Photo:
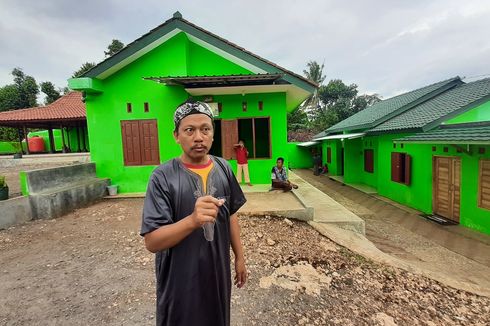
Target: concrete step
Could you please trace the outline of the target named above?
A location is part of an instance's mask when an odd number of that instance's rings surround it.
[[[313,207],[314,211],[313,221],[321,223],[331,224],[341,228],[353,231],[361,234],[365,234],[365,222],[359,217],[318,189],[308,183],[303,179],[290,170],[289,173],[289,180],[300,187],[294,191],[306,207]]]

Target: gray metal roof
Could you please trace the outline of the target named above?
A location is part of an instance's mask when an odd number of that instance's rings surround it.
[[[490,100],[490,78],[488,78],[458,86],[403,113],[373,128],[368,132],[383,132],[409,130],[428,130],[435,127],[443,121],[451,118],[483,103]]]
[[[366,129],[371,128],[395,116],[428,99],[462,83],[461,79],[458,76],[450,79],[446,80],[420,88],[376,103],[327,129],[326,132],[331,132]]]
[[[453,128],[447,128],[425,132],[393,140],[396,142],[431,143],[458,144],[490,144],[490,125],[485,126],[472,126]]]
[[[235,86],[258,85],[285,84],[289,83],[281,79],[284,74],[265,74],[245,75],[232,75],[210,76],[181,76],[175,77],[171,76],[163,77],[144,77],[144,79],[151,80],[170,85],[181,85],[187,88],[204,87],[224,87]]]

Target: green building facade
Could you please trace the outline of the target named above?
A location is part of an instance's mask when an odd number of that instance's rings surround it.
[[[177,12],[174,17],[127,46],[118,53],[102,62],[80,78],[69,80],[70,88],[84,91],[87,115],[88,135],[92,162],[96,163],[98,177],[110,178],[112,183],[118,185],[121,193],[136,193],[145,191],[150,174],[156,166],[182,153],[180,147],[173,138],[173,115],[176,107],[190,97],[209,102],[216,112],[214,143],[210,153],[229,159],[232,167],[236,167],[232,144],[243,138],[250,153],[249,166],[252,183],[270,183],[270,170],[278,156],[288,157],[290,147],[287,142],[286,115],[312,93],[316,86],[302,77],[257,56],[183,19]]]
[[[490,180],[490,78],[466,84],[454,79],[447,81],[436,84],[383,101],[343,121],[316,137],[324,149],[323,161],[329,166],[329,174],[333,176],[343,176],[343,181],[347,184],[362,184],[373,188],[378,194],[415,209],[425,214],[442,216],[448,220],[490,235],[490,193],[487,184]],[[373,111],[387,109],[385,101],[398,104],[391,107],[377,118]],[[434,85],[440,89],[434,92]],[[426,97],[420,101],[420,95]],[[374,119],[369,120],[374,115]]]

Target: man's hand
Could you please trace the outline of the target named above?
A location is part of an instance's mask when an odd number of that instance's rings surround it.
[[[213,222],[216,218],[218,213],[219,207],[223,205],[224,201],[223,198],[219,200],[211,196],[202,196],[204,197],[199,197],[196,201],[193,213],[191,214],[191,218],[194,223],[195,227],[196,228],[200,227],[207,222]]]
[[[247,272],[244,258],[238,258],[240,259],[235,259],[235,273],[234,283],[238,288],[242,288],[245,284],[247,280]]]

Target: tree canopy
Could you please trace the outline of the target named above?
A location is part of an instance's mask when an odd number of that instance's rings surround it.
[[[108,45],[107,49],[109,50],[105,51],[104,52],[104,53],[106,57],[109,57],[120,51],[123,47],[124,49],[124,44],[120,41],[116,39],[113,39],[110,45]]]
[[[97,65],[93,62],[85,62],[78,70],[73,73],[72,78],[76,78],[80,77],[85,73]]]
[[[114,38],[107,48],[107,51],[104,51],[104,56],[109,57],[120,51],[123,47],[124,49],[124,44],[120,41]],[[72,78],[78,78],[97,65],[96,64],[95,62],[85,62],[78,70],[73,73]]]
[[[61,95],[60,91],[56,89],[53,83],[48,81],[40,82],[41,90],[46,96],[45,101],[45,105],[51,104],[51,103],[55,101],[59,98],[61,97]]]
[[[307,63],[307,70],[303,71],[306,78],[318,84],[319,88],[307,99],[304,101],[300,107],[288,115],[288,130],[293,132],[306,131],[317,133],[322,131],[375,103],[381,100],[378,94],[363,94],[359,95],[358,86],[355,84],[347,84],[339,79],[332,79],[325,86],[323,83],[326,78],[323,74],[324,64],[319,64],[315,61],[311,61]]]
[[[21,68],[14,68],[11,74],[12,74],[15,83],[6,85],[0,88],[0,111],[4,111],[6,110],[33,107],[37,106],[37,96],[39,93],[39,88],[34,78],[25,74]]]

